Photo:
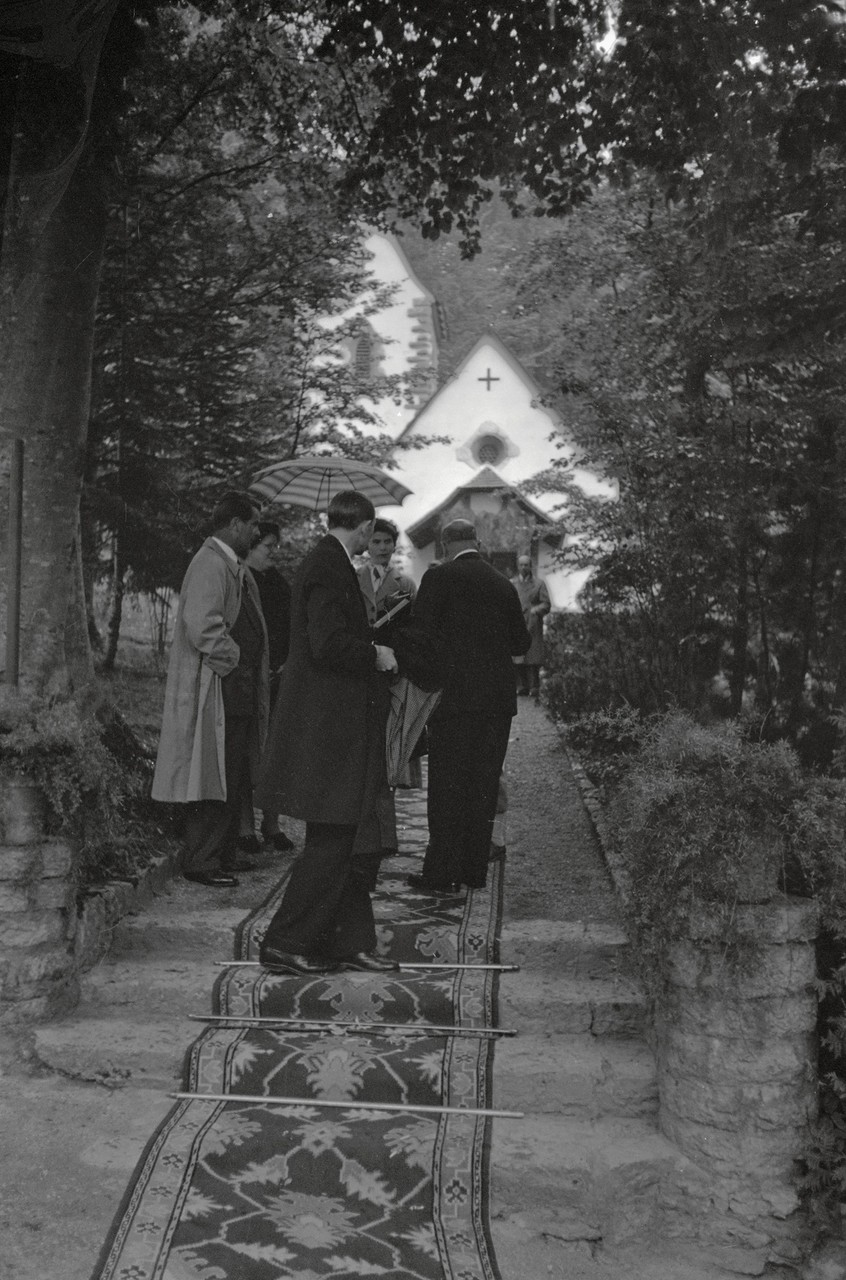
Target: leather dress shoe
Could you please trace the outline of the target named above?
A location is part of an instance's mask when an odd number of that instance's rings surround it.
[[[238,837],[236,844],[237,849],[242,852],[254,854],[260,852],[261,846],[259,839],[254,833],[242,835]]]
[[[265,842],[271,845],[274,850],[278,852],[286,852],[291,850],[295,847],[294,843],[285,833],[280,831],[265,836]]]
[[[425,893],[440,896],[453,896],[461,892],[461,884],[455,881],[442,884],[436,884],[429,881],[421,874],[412,874],[407,877],[407,884],[411,887]]]
[[[235,860],[222,865],[222,870],[226,873],[244,873],[256,870],[259,864],[253,860],[236,858]]]
[[[261,965],[272,972],[313,976],[317,976],[334,972],[338,967],[337,962],[313,956],[308,956],[284,951],[271,946],[261,947],[259,958]]]
[[[341,970],[372,972],[377,973],[394,972],[398,970],[399,966],[397,962],[372,952],[363,951],[339,958],[338,965]]]
[[[183,878],[193,883],[215,887],[237,887],[239,883],[236,877],[225,871],[211,871],[183,872]]]

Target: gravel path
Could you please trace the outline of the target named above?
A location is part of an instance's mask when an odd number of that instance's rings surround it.
[[[542,918],[570,921],[619,923],[619,914],[610,878],[603,862],[597,838],[561,744],[559,733],[542,709],[532,699],[520,698],[518,716],[514,719],[506,766],[509,803],[507,818],[508,865],[506,880],[505,913],[506,920]]]

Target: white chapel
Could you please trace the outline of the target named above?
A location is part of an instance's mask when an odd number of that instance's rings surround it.
[[[548,467],[568,443],[562,422],[542,401],[542,390],[494,331],[482,332],[443,386],[438,380],[438,346],[445,322],[436,300],[416,277],[395,237],[376,233],[367,239],[376,278],[395,286],[391,302],[383,311],[368,316],[367,329],[348,348],[347,359],[362,363],[361,341],[368,360],[378,357],[378,373],[406,375],[413,380],[414,402],[400,407],[390,400],[373,405],[397,445],[394,475],[412,491],[400,506],[379,508],[378,514],[394,521],[401,531],[397,559],[418,583],[427,566],[440,555],[439,531],[451,518],[464,517],[475,522],[485,554],[505,573],[515,573],[518,554],[531,553],[536,572],[546,580],[555,609],[572,609],[586,575],[558,567],[553,558],[562,538],[552,527],[552,510],[562,502],[560,493],[529,495],[522,490],[525,483]],[[440,438],[419,448],[405,448],[415,439]]]

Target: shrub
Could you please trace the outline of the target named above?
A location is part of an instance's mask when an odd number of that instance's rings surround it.
[[[632,915],[648,951],[659,966],[667,944],[682,933],[690,916],[704,908],[719,912],[728,931],[736,905],[747,893],[749,878],[762,872],[771,876],[773,891],[778,887],[819,897],[826,927],[846,926],[846,863],[842,843],[846,814],[846,782],[807,774],[788,743],[749,743],[737,721],[702,727],[687,713],[676,711],[652,722],[644,732],[642,749],[614,792],[609,811],[612,842],[632,881]],[[762,856],[770,866],[760,867]]]
[[[51,824],[56,828],[74,826],[93,805],[107,803],[107,796],[113,796],[119,804],[125,781],[117,769],[116,762],[104,744],[98,721],[73,698],[49,700],[5,689],[0,697],[0,770],[31,777],[43,791],[47,800]]]
[[[81,886],[111,878],[131,878],[156,852],[150,835],[161,837],[161,833],[149,830],[152,816],[149,796],[151,760],[117,713],[106,704],[73,697],[44,698],[3,687],[0,691],[0,773],[30,777],[42,790],[47,800],[49,829],[70,831],[79,841],[78,878]]]
[[[678,710],[652,722],[643,733],[642,748],[616,788],[609,806],[610,839],[627,871],[631,887],[630,918],[639,938],[647,987],[659,992],[668,946],[686,933],[688,921],[706,912],[717,925],[727,963],[741,963],[753,944],[736,926],[736,903],[750,897],[749,886],[814,896],[821,911],[819,1040],[821,1077],[820,1116],[810,1128],[800,1186],[819,1220],[838,1222],[846,1185],[846,852],[846,780],[808,773],[788,743],[749,742],[737,721],[705,728]]]
[[[592,606],[579,613],[559,613],[550,619],[546,628],[543,697],[554,719],[565,722],[587,713],[628,706],[646,715],[664,711],[671,703],[694,708],[708,703],[713,676],[718,669],[718,641],[710,632],[700,637],[687,637],[681,642],[674,635],[657,633],[646,616],[625,610]]]
[[[568,723],[565,730],[566,740],[579,757],[591,782],[604,790],[620,781],[625,770],[640,747],[646,728],[646,723],[638,712],[630,707],[626,706],[617,709],[610,709],[582,714]]]

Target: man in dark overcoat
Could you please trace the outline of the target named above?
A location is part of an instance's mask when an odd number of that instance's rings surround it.
[[[444,527],[441,537],[447,560],[424,573],[415,604],[415,620],[439,637],[447,652],[448,672],[442,697],[428,724],[428,813],[429,843],[421,875],[408,877],[412,887],[432,892],[454,892],[464,885],[477,889],[485,886],[499,780],[507,748],[511,721],[517,710],[512,658],[527,651],[530,641],[519,599],[512,583],[481,558],[474,524],[457,519]]]
[[[260,948],[260,961],[273,971],[318,974],[340,967],[378,971],[396,968],[395,964],[376,954],[376,932],[366,879],[357,873],[352,854],[359,822],[371,810],[385,773],[385,729],[389,697],[388,673],[397,670],[393,650],[374,643],[351,555],[364,551],[372,534],[375,512],[371,501],[356,491],[345,491],[334,496],[328,508],[328,532],[302,562],[293,582],[289,657],[284,665],[255,800],[259,806],[306,821],[305,846]]]
[[[259,520],[259,538],[247,556],[247,563],[258,589],[268,637],[268,653],[270,676],[270,712],[275,705],[282,668],[287,657],[290,637],[291,588],[274,563],[280,544],[280,525],[274,521]],[[254,830],[255,817],[252,792],[250,793],[241,816],[238,848],[248,853],[256,853],[262,848]],[[279,828],[278,815],[266,811],[262,816],[261,833],[265,843],[280,852],[293,850],[293,841]]]

